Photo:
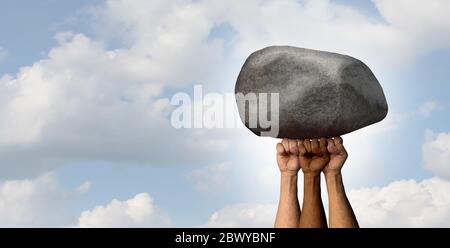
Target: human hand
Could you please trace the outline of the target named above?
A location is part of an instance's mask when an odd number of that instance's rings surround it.
[[[348,156],[348,154],[346,150],[343,145],[343,141],[341,137],[336,137],[333,139],[328,139],[328,144],[327,149],[330,154],[330,160],[327,166],[323,170],[325,174],[336,174],[340,173],[343,166]]]
[[[304,174],[318,174],[322,171],[329,161],[330,157],[329,153],[327,149],[327,139],[321,138],[320,140],[316,139],[308,140],[310,139],[301,140],[298,142],[299,156],[300,165],[302,169]]]
[[[276,147],[277,151],[277,162],[281,173],[294,174],[296,175],[300,169],[299,160],[299,156],[298,158],[299,153],[298,146],[298,141],[294,139],[283,139],[281,143],[278,143]]]

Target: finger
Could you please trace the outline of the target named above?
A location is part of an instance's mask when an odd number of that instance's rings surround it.
[[[276,148],[278,154],[282,155],[286,154],[284,147],[281,143],[277,143]]]
[[[297,144],[300,155],[303,155],[307,153],[307,151],[303,143],[303,140],[297,140]]]
[[[320,149],[322,153],[327,153],[327,139],[323,138],[321,138],[319,142]]]
[[[335,145],[338,146],[339,145],[343,145],[343,139],[339,136],[340,137],[335,137],[334,140]]]
[[[289,140],[285,138],[282,140],[282,144],[286,153],[289,151]]]
[[[305,139],[304,141],[303,139],[303,143],[307,153],[311,153],[311,141],[309,139]]]
[[[298,155],[298,152],[297,141],[293,139],[290,139],[289,142],[289,149],[290,153],[294,155]]]
[[[343,144],[343,139],[340,137],[335,137],[334,140],[335,145],[336,149],[336,152],[339,152],[341,155],[346,154],[347,154],[347,152]]]
[[[312,139],[311,144],[311,148],[313,153],[316,154],[320,154],[320,152],[319,143],[317,139]]]
[[[328,143],[327,148],[328,152],[332,153],[334,152],[336,148],[335,149],[335,144],[333,139],[328,139]]]
[[[344,147],[343,146],[343,141],[341,137],[335,137],[334,140],[335,148],[335,152],[338,153],[342,154],[346,152]]]

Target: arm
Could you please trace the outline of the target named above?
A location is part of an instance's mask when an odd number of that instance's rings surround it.
[[[274,226],[277,228],[282,227],[288,228],[298,227],[298,221],[300,218],[301,212],[298,200],[297,191],[297,175],[300,168],[298,158],[298,154],[297,141],[284,139],[282,142],[277,144],[277,161],[281,174],[280,197],[276,218]]]
[[[328,152],[326,148],[326,139],[321,139],[320,142],[316,139],[312,140],[313,141],[306,140],[299,142],[300,162],[304,175],[304,189],[303,210],[303,214],[300,219],[299,223],[299,227],[305,227],[326,228],[327,226],[326,217],[321,197],[320,178],[320,174],[322,170],[328,162],[329,158]]]
[[[304,174],[304,188],[303,209],[304,213],[300,220],[299,227],[309,227],[326,228],[327,226],[325,214],[323,205],[321,197],[320,180],[320,174]]]
[[[329,201],[330,227],[358,228],[359,226],[356,217],[348,200],[345,191],[342,178],[341,169],[348,156],[340,137],[334,139],[330,139],[327,147],[331,157],[329,163],[324,170],[326,181]]]
[[[297,193],[297,174],[281,173],[281,181],[280,198],[279,202],[278,209],[274,226],[277,228],[281,227],[290,228],[298,227],[298,221],[300,218],[301,212],[298,200]]]

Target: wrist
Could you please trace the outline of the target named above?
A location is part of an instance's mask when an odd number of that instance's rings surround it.
[[[320,184],[321,177],[320,173],[306,173],[303,178],[304,180],[305,188],[306,188],[313,185]]]
[[[281,175],[281,186],[280,190],[281,194],[280,195],[285,199],[297,198],[297,184],[298,178],[297,173],[292,173],[292,171],[288,172],[282,172]]]
[[[280,171],[282,177],[284,176],[289,177],[296,176],[298,175],[298,171],[292,170],[283,170],[285,171]]]
[[[304,199],[320,199],[321,197],[320,183],[321,177],[320,172],[306,172],[308,173],[304,173],[304,190],[303,188],[304,194]],[[305,205],[305,201],[304,200],[304,203]],[[310,202],[308,201],[306,201],[306,202]]]
[[[317,176],[321,177],[320,176],[321,171],[309,171],[305,172],[304,170],[303,175],[304,173],[304,177],[319,177]]]
[[[328,191],[329,198],[335,197],[335,196],[339,197],[346,194],[345,193],[343,182],[342,179],[342,175],[339,171],[338,173],[331,173],[325,174],[325,178]]]
[[[341,176],[341,170],[333,170],[329,171],[324,171],[325,178],[329,177],[327,178],[329,178]]]

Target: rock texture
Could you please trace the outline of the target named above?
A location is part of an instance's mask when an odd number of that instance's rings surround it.
[[[361,61],[349,56],[333,53],[286,46],[271,46],[255,52],[248,57],[243,66],[238,77],[235,88],[235,93],[256,93],[257,97],[261,93],[279,93],[279,131],[268,136],[282,138],[296,138],[300,139],[309,138],[333,137],[348,133],[383,120],[387,114],[388,106],[381,86],[371,70]],[[266,129],[259,126],[249,127],[249,105],[241,105],[238,99],[238,109],[245,125],[258,136]],[[271,113],[270,104],[267,111],[269,117]],[[251,101],[250,105],[256,103]]]

